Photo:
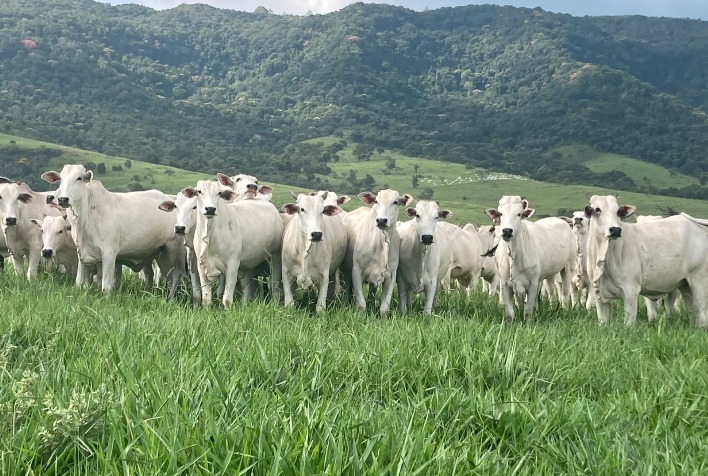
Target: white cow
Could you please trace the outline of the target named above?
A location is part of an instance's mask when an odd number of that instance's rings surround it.
[[[525,219],[533,215],[534,209],[528,207],[528,201],[518,196],[505,196],[500,199],[498,209],[486,209],[487,215],[494,220],[499,220],[502,240],[496,250],[497,268],[500,275],[500,288],[507,318],[514,319],[514,295],[518,306],[524,305],[524,316],[527,320],[532,317],[536,307],[541,285],[544,279],[553,280],[556,273],[561,273],[562,283],[561,304],[567,308],[570,289],[571,273],[574,268],[575,252],[572,245],[573,239],[572,232],[566,223],[559,218],[551,217],[532,222]]]
[[[189,274],[192,287],[192,302],[198,305],[201,301],[201,283],[198,268],[198,263],[194,247],[194,240],[197,216],[197,197],[189,198],[182,193],[179,193],[174,200],[165,200],[157,207],[161,210],[167,212],[172,212],[176,210],[176,217],[174,229],[175,234],[184,238],[186,257],[187,270]],[[223,296],[223,290],[219,295]]]
[[[589,218],[585,216],[585,211],[574,211],[572,217],[560,217],[572,227],[575,236],[576,250],[576,272],[571,283],[577,291],[579,300],[585,300],[585,306],[588,311],[594,306],[594,293],[592,290],[590,271],[587,264],[587,248],[589,224]]]
[[[239,174],[229,177],[223,174],[217,174],[218,181],[224,186],[231,188],[236,192],[235,201],[241,200],[252,199],[272,201],[272,187],[267,185],[258,186],[258,181],[256,177],[244,174]]]
[[[361,192],[358,196],[360,200],[371,207],[361,207],[347,214],[343,219],[348,234],[348,248],[343,268],[346,275],[346,281],[350,279],[357,308],[363,311],[366,307],[363,285],[369,283],[372,290],[381,285],[383,286],[379,311],[382,316],[388,313],[393,292],[396,282],[396,277],[399,261],[400,238],[396,228],[399,207],[409,205],[414,198],[408,194],[401,195],[395,190],[388,189],[379,191],[375,196],[372,192]],[[330,199],[329,194],[325,192],[325,204]],[[339,203],[335,194],[333,202]]]
[[[34,218],[41,218],[45,216],[56,216],[61,215],[60,211],[46,203],[45,193],[33,192],[25,182],[14,182],[4,177],[0,177],[0,216],[5,242],[12,259],[13,265],[17,275],[21,275],[23,271],[25,258],[28,262],[27,279],[31,282],[36,276],[41,257],[42,243],[41,230],[30,220]]]
[[[61,183],[56,193],[58,206],[68,209],[69,222],[72,226],[72,235],[77,245],[79,260],[76,282],[78,286],[90,285],[90,275],[94,266],[101,265],[101,284],[103,292],[109,292],[114,289],[119,272],[117,266],[125,264],[137,271],[146,270],[148,287],[152,285],[152,260],[156,259],[160,268],[170,284],[170,296],[174,296],[184,270],[184,262],[181,241],[174,236],[174,216],[158,211],[158,205],[171,197],[157,190],[124,193],[117,193],[106,190],[100,181],[94,181],[92,172],[85,169],[83,165],[65,165],[60,173],[52,171],[43,173],[42,178],[52,184]]]
[[[636,208],[632,205],[618,206],[617,197],[593,195],[585,209],[586,216],[591,216],[588,243],[588,266],[593,268],[592,277],[599,323],[608,323],[611,302],[617,299],[624,299],[625,324],[632,325],[636,322],[637,302],[639,294],[652,298],[657,298],[679,288],[689,313],[699,327],[708,328],[708,225],[708,220],[697,219],[683,213],[660,220],[634,224],[620,222],[624,218],[633,214]]]
[[[399,298],[399,311],[405,313],[411,308],[413,293],[425,293],[424,314],[431,314],[438,286],[447,277],[451,264],[451,256],[448,246],[446,233],[435,231],[438,218],[448,219],[453,214],[448,210],[441,210],[436,202],[429,201],[420,201],[415,208],[407,208],[406,213],[412,219],[397,226],[401,241],[399,265],[397,279]]]
[[[212,282],[223,275],[224,279],[223,303],[225,307],[231,307],[237,282],[241,281],[243,291],[242,302],[246,304],[255,291],[254,280],[257,269],[265,263],[270,263],[271,271],[271,290],[274,301],[280,300],[281,259],[280,255],[283,232],[283,223],[277,210],[271,203],[265,200],[248,200],[234,201],[237,193],[232,190],[223,188],[219,183],[211,181],[199,181],[196,187],[185,188],[182,192],[187,198],[197,197],[197,215],[194,242],[194,249],[197,257],[202,293],[202,304],[208,307],[211,303],[211,294]],[[219,181],[224,180],[219,173]]]
[[[78,269],[78,256],[76,246],[71,234],[72,228],[65,216],[48,216],[43,219],[32,219],[31,221],[41,230],[42,236],[42,247],[41,254],[44,259],[57,266],[63,266],[67,273],[75,277]]]
[[[305,289],[313,285],[318,286],[318,295],[316,310],[319,314],[325,310],[327,297],[330,284],[334,282],[335,274],[343,261],[347,250],[347,234],[343,222],[335,216],[342,212],[338,206],[324,204],[325,196],[290,193],[297,202],[283,205],[283,211],[295,217],[289,223],[284,233],[282,259],[285,306],[293,306],[293,282]]]
[[[438,233],[442,232],[447,235],[446,239],[450,253],[450,268],[446,279],[448,282],[448,291],[450,281],[457,281],[462,287],[466,289],[468,295],[472,293],[480,278],[482,267],[483,254],[486,250],[482,250],[482,245],[477,234],[476,228],[472,225],[468,225],[464,228],[447,222],[440,222],[437,226]]]
[[[477,234],[482,250],[482,255],[481,276],[483,284],[483,290],[492,296],[498,294],[499,290],[499,275],[496,268],[496,261],[494,255],[495,249],[501,238],[496,232],[496,225],[481,225],[477,230]],[[471,225],[465,225],[464,229],[475,226],[470,224]]]
[[[673,310],[679,310],[680,292],[677,288],[662,298],[658,299],[652,299],[645,296],[644,301],[646,306],[648,319],[650,322],[655,320],[657,316],[658,306],[662,304],[664,308],[666,317],[669,318]],[[663,216],[649,215],[639,215],[635,217],[636,223],[645,223],[651,221],[659,220],[664,218]]]
[[[324,199],[325,205],[331,205],[340,207],[351,200],[351,197],[348,195],[338,195],[337,193],[330,191],[320,190],[318,191],[311,191],[309,195],[319,195],[325,198]],[[336,216],[343,218],[347,213],[344,209]]]

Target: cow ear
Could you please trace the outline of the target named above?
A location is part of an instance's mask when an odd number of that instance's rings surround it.
[[[14,183],[15,182],[10,179],[5,177],[0,177],[0,184]]]
[[[83,179],[85,182],[89,182],[92,180],[93,176],[93,172],[91,170],[87,170],[89,171],[86,171],[83,177]]]
[[[217,180],[220,184],[224,186],[233,188],[234,187],[234,183],[232,179],[224,174],[220,173],[217,173]]]
[[[535,209],[531,208],[526,208],[522,213],[522,218],[527,218],[531,217],[535,213]]]
[[[191,187],[186,187],[188,188],[184,188],[181,193],[188,198],[192,198],[196,196],[197,194],[197,192],[195,188]]]
[[[258,193],[264,195],[271,193],[272,193],[273,189],[271,186],[267,185],[263,185],[258,189]]]
[[[231,201],[235,200],[238,196],[238,194],[232,190],[222,190],[219,194],[219,196],[223,199],[227,201]]]
[[[624,219],[630,216],[636,211],[636,207],[632,205],[623,205],[618,208],[618,210],[617,215],[622,219]]]
[[[499,221],[501,217],[501,215],[498,211],[498,210],[491,208],[489,208],[485,210],[485,214],[492,219],[495,223]]]
[[[289,215],[293,215],[297,213],[298,211],[298,207],[296,204],[288,203],[284,204],[281,208],[281,210]]]
[[[587,218],[591,218],[594,212],[594,210],[592,206],[588,205],[586,205],[584,209],[585,215]]]
[[[527,200],[522,198],[521,205],[524,210],[528,208],[529,204]]]
[[[560,216],[559,218],[566,222],[568,224],[572,227],[574,223],[574,221],[573,219],[566,216]]]
[[[159,204],[158,208],[163,211],[167,212],[171,212],[176,209],[176,205],[174,201],[169,200],[167,201],[163,201],[163,202]]]
[[[316,191],[311,191],[310,193],[309,191],[309,196],[315,196],[319,193]]]
[[[372,192],[366,191],[367,192],[362,192],[358,194],[358,198],[363,202],[370,205],[376,202],[376,197]]]
[[[36,225],[37,227],[41,229],[43,224],[43,220],[39,219],[31,219],[30,221]]]
[[[342,212],[342,209],[337,206],[332,205],[328,205],[324,207],[323,214],[327,216],[334,216]]]
[[[415,208],[412,208],[410,207],[406,209],[406,215],[412,218],[416,216],[416,212]]]
[[[490,233],[494,234],[495,232],[495,225],[492,225],[489,230]]]
[[[400,206],[404,206],[409,205],[412,203],[413,199],[412,195],[408,194],[403,194],[405,195],[400,196],[398,204]]]
[[[342,205],[350,201],[351,199],[352,198],[348,195],[340,195],[337,200],[337,204],[341,206]]]
[[[42,179],[47,182],[53,184],[57,182],[61,181],[61,179],[60,174],[54,171],[50,171],[43,173],[41,176]]]
[[[66,226],[66,230],[69,231],[71,231],[72,227],[71,224],[67,224]]]
[[[443,209],[444,210],[439,210],[438,215],[439,218],[448,219],[453,216],[453,212],[449,210]]]
[[[19,201],[26,204],[32,202],[32,201],[34,197],[32,194],[28,193],[20,193],[18,197]]]
[[[298,199],[299,195],[295,192],[292,190],[290,190],[291,197],[295,199],[296,200]]]

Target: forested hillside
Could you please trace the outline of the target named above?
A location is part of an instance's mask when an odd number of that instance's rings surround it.
[[[297,146],[302,140],[332,135],[372,147],[400,150],[404,154],[490,168],[557,183],[573,183],[708,199],[708,118],[708,22],[638,17],[577,18],[534,9],[488,6],[469,6],[418,12],[386,5],[355,4],[332,14],[303,16],[273,15],[262,9],[251,14],[191,4],[160,12],[134,5],[112,6],[87,0],[4,0],[0,5],[0,131],[192,170],[247,170],[269,181],[309,185],[328,172],[337,152]],[[632,180],[629,174],[588,168],[564,147],[576,145],[631,157],[700,179],[698,184],[660,188]]]

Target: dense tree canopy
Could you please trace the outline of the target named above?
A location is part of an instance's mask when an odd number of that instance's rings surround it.
[[[93,150],[195,170],[247,171],[273,181],[314,185],[315,174],[326,174],[335,151],[309,149],[296,143],[312,137],[348,134],[352,141],[367,145],[362,151],[391,147],[415,155],[510,171],[549,181],[614,184],[619,188],[642,189],[627,176],[595,173],[568,158],[551,152],[555,146],[582,143],[598,150],[621,153],[706,180],[708,77],[708,22],[640,17],[577,18],[534,9],[488,6],[469,6],[418,12],[399,7],[358,3],[328,15],[295,16],[237,12],[200,5],[186,5],[160,12],[135,5],[112,6],[87,0],[4,0],[0,5],[0,130]],[[705,186],[663,193],[707,198]]]

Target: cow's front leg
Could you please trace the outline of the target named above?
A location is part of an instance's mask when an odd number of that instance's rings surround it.
[[[604,325],[609,322],[611,306],[611,302],[604,301],[598,298],[596,301],[596,305],[598,320],[599,324]]]
[[[389,310],[396,279],[395,273],[392,273],[392,276],[384,281],[381,298],[380,309],[380,315],[385,316],[388,314]]]
[[[524,307],[524,318],[529,321],[533,316],[538,299],[539,293],[539,289],[541,285],[538,280],[531,280],[528,287],[526,295],[526,301]],[[548,282],[551,287],[554,287],[554,283]]]
[[[638,287],[634,289],[625,289],[624,293],[624,303],[625,324],[628,326],[633,326],[636,322],[637,310],[639,295],[639,289]]]
[[[117,269],[116,260],[116,253],[111,250],[105,250],[102,254],[102,291],[105,293],[109,293],[115,288],[116,282],[116,273]]]
[[[33,250],[29,251],[28,263],[27,278],[30,283],[36,278],[38,270],[40,259],[40,253]]]
[[[426,285],[428,286],[424,286],[425,296],[424,310],[424,314],[428,315],[432,314],[432,310],[434,303],[436,295],[437,285],[435,281],[432,281]]]
[[[21,277],[24,271],[24,261],[23,257],[19,257],[19,259],[14,252],[11,256],[11,258],[13,265],[14,270],[17,277]]]
[[[316,313],[320,314],[324,312],[326,308],[326,303],[330,279],[329,275],[325,272],[318,280],[318,295],[316,307]],[[329,269],[329,266],[325,267]]]
[[[238,279],[238,275],[239,263],[233,263],[226,266],[226,271],[224,274],[225,279],[224,284],[224,291],[222,301],[225,308],[231,307],[236,286]]]
[[[355,303],[357,309],[361,311],[366,310],[366,301],[364,295],[363,286],[363,282],[360,267],[355,263],[352,271],[352,275],[351,280]]]

